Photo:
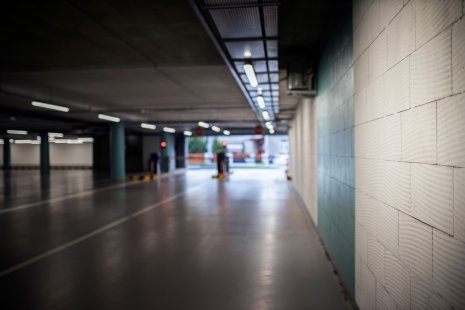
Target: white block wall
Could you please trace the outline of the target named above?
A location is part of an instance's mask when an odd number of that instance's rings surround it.
[[[60,144],[50,143],[50,162],[51,166],[84,166],[93,167],[93,143],[73,144]],[[11,144],[11,164],[14,166],[36,166],[40,165],[40,146],[33,144]],[[0,165],[3,165],[3,145],[0,145]]]
[[[356,0],[353,5],[355,105],[356,268],[356,300],[361,309],[465,309],[465,21],[463,0]]]
[[[316,145],[316,118],[314,100],[306,98],[302,100],[299,105],[296,112],[296,116],[291,123],[289,131],[290,153],[290,161],[288,174],[292,177],[301,196],[315,224],[318,222],[317,195],[317,177],[315,172],[317,168],[316,165],[317,152]]]

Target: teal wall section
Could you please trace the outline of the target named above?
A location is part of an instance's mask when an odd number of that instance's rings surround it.
[[[315,100],[316,108],[317,136],[318,220],[318,227],[323,240],[338,271],[344,283],[353,297],[355,292],[355,200],[354,177],[354,81],[353,62],[352,17],[348,15],[347,22],[342,24],[329,38],[321,55],[317,75],[317,85],[318,95]]]

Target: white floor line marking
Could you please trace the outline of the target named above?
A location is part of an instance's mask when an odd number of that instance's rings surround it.
[[[85,190],[84,191],[59,197],[53,198],[47,200],[43,200],[35,202],[12,207],[7,209],[0,210],[0,214],[25,209],[44,204],[56,202],[68,199],[87,196],[95,193],[118,188],[129,186],[140,183],[136,181],[133,183],[123,183],[109,186],[97,189]]]
[[[205,186],[203,184],[198,186],[194,187],[170,197],[164,200],[154,204],[146,207],[140,210],[118,220],[104,226],[98,229],[84,235],[74,240],[62,245],[45,252],[32,258],[22,262],[9,268],[0,271],[0,278],[25,267],[66,249],[72,246],[82,242],[111,228],[112,228],[139,216],[149,211],[158,207],[163,204],[171,201],[185,194],[189,191]]]
[[[0,214],[7,213],[19,210],[21,210],[49,203],[57,202],[73,198],[80,197],[84,197],[96,193],[108,190],[115,189],[123,187],[127,187],[138,184],[145,183],[142,179],[141,181],[137,181],[125,182],[96,189],[85,190],[80,192],[63,196],[35,202],[12,207],[7,209],[0,210]],[[170,176],[178,175],[180,173],[174,173],[170,174],[161,175],[158,179],[160,180]]]

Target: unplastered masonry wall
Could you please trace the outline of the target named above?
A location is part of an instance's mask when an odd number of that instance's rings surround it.
[[[353,8],[355,100],[356,276],[356,300],[361,309],[465,309],[465,31],[464,4],[462,0],[356,0]]]
[[[354,91],[352,35],[351,16],[347,16],[347,22],[340,25],[337,30],[327,43],[321,58],[317,76],[318,96],[313,99],[302,99],[299,105],[289,131],[290,143],[290,157],[291,163],[290,173],[315,223],[335,265],[344,283],[351,295],[355,296],[355,200],[354,177],[354,104]]]

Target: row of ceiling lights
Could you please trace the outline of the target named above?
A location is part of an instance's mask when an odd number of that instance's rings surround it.
[[[272,124],[270,121],[270,117],[269,113],[266,109],[266,104],[263,95],[262,88],[258,87],[256,100],[261,111],[263,119],[266,121],[266,125],[270,133],[274,133],[274,129]],[[249,60],[244,63],[243,68],[248,80],[250,85],[254,88],[258,86],[258,81],[255,72],[253,65],[251,60]],[[243,54],[245,58],[251,58],[251,53],[247,51]]]
[[[34,101],[33,100],[32,105],[34,106],[64,112],[69,112],[69,108],[67,107]],[[104,114],[98,114],[98,118],[104,120],[115,122],[120,122],[120,118]],[[146,129],[155,130],[157,125],[147,123],[141,123],[140,127]],[[173,128],[169,127],[163,127],[163,131],[167,133],[174,133],[177,131]],[[201,121],[197,123],[201,127],[206,128],[210,128],[210,125]],[[211,130],[216,132],[220,132],[222,130],[217,126],[211,126]],[[182,133],[187,136],[192,136],[192,132],[187,130]],[[223,135],[230,135],[230,130],[223,130]],[[23,131],[15,131],[20,134],[24,133],[27,134],[27,132]],[[11,133],[15,130],[10,130]]]
[[[211,126],[207,123],[200,121],[199,123],[198,121],[198,126],[206,129],[210,128],[212,131],[219,132],[221,131],[221,128],[218,127],[213,125]],[[230,135],[230,131],[228,130],[223,130],[223,134],[226,135]]]
[[[266,126],[270,133],[274,133],[274,129],[273,125],[270,120],[270,115],[266,108],[266,104],[263,95],[262,89],[259,86],[257,90],[257,95],[256,99],[261,112],[263,118],[266,122]],[[254,88],[258,86],[258,82],[252,61],[250,59],[252,55],[249,50],[244,53],[245,58],[249,59],[244,63],[243,68],[248,80],[250,85]],[[69,112],[69,108],[67,107],[34,101],[32,103],[33,106],[65,112]],[[98,114],[98,118],[104,120],[115,122],[120,122],[120,118],[108,115],[102,114]],[[147,129],[151,129],[153,130],[157,127],[153,124],[141,123],[141,127]],[[164,127],[162,131],[169,133],[174,133],[176,129],[168,127]],[[199,122],[199,127],[209,128],[209,125],[203,122]],[[212,126],[211,129],[216,132],[220,132],[220,128],[216,126]],[[184,131],[184,134],[188,136],[192,135],[192,132],[188,131]],[[205,127],[200,124],[206,125]]]
[[[48,134],[49,142],[60,144],[74,144],[91,143],[95,140],[91,137],[81,137],[73,139],[65,139],[63,133],[59,133],[49,132]],[[39,135],[36,139],[10,139],[8,142],[18,144],[40,144],[41,139]],[[28,135],[29,133],[23,130],[7,130],[7,134],[12,135]],[[0,140],[0,144],[4,144],[3,140]],[[63,139],[56,139],[61,138]]]
[[[201,121],[197,123],[199,127],[207,128],[211,128],[211,130],[217,132],[217,133],[221,132],[221,128],[217,126],[211,126],[208,124],[204,122]],[[141,128],[154,130],[156,129],[156,125],[147,123],[141,123]],[[162,131],[170,133],[175,133],[175,129],[174,128],[164,127]],[[192,132],[188,130],[186,130],[182,133],[187,136],[192,136]],[[230,135],[230,131],[228,130],[223,130],[223,134],[226,135]]]

